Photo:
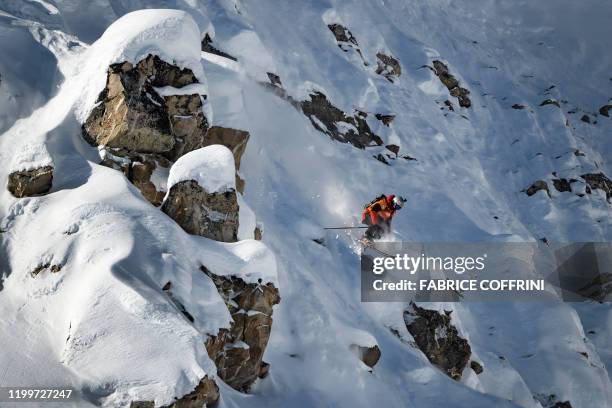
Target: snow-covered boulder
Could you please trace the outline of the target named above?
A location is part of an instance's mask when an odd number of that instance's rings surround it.
[[[205,145],[218,144],[224,145],[233,152],[236,169],[236,188],[240,193],[244,192],[244,180],[242,180],[238,174],[240,167],[241,159],[250,136],[248,132],[230,128],[218,126],[212,126],[208,131],[205,138]]]
[[[191,152],[182,157],[171,167],[168,182],[169,190],[162,205],[161,209],[179,224],[188,233],[202,236],[219,241],[228,242],[236,242],[239,222],[239,208],[235,185],[235,167],[233,154],[227,147],[220,145],[212,145]]]
[[[10,166],[10,170],[8,177],[7,188],[12,195],[19,198],[46,194],[52,188],[53,172],[54,168],[52,159],[43,142],[22,143]]]
[[[108,28],[104,35],[92,45],[92,53],[97,52],[98,65],[107,62],[106,68],[97,66],[91,71],[93,85],[87,86],[83,93],[80,112],[87,111],[82,128],[83,137],[91,144],[102,148],[102,164],[122,171],[141,191],[145,197],[155,205],[159,205],[166,191],[160,188],[165,183],[165,179],[155,181],[160,175],[167,174],[168,167],[183,154],[204,146],[204,138],[208,129],[210,112],[205,105],[207,90],[199,56],[200,51],[199,28],[188,14],[178,11],[142,10],[120,19]],[[97,100],[92,105],[90,96],[95,90],[95,84],[100,83],[101,69],[106,69],[105,85],[98,90]],[[131,21],[130,26],[126,27],[126,19]]]

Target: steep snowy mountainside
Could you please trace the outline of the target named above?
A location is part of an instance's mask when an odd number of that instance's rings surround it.
[[[220,385],[220,407],[321,406],[604,408],[612,406],[612,385],[610,381],[612,318],[611,304],[469,303],[421,304],[430,313],[403,303],[361,303],[357,232],[329,232],[322,228],[356,225],[363,205],[382,192],[406,195],[408,204],[394,219],[393,241],[611,241],[612,120],[604,108],[612,103],[612,58],[608,52],[612,6],[604,1],[452,1],[350,0],[267,2],[244,0],[160,1],[44,0],[0,3],[0,45],[8,57],[0,61],[0,161],[0,180],[5,183],[9,172],[51,163],[54,181],[48,195],[17,199],[2,189],[0,268],[4,275],[0,304],[5,316],[1,385],[66,384],[84,394],[73,406],[129,406],[129,401],[154,399],[157,407],[190,392],[206,374]],[[153,87],[161,97],[192,92],[206,96],[202,108],[210,126],[238,129],[249,134],[238,174],[244,181],[244,191],[236,195],[239,210],[238,243],[221,243],[186,233],[160,209],[154,207],[121,172],[100,165],[99,151],[83,141],[80,127],[98,104],[110,64],[128,61],[134,65],[151,53],[176,66],[192,70],[199,82],[182,88]],[[201,264],[224,278],[237,274],[251,285],[261,280],[275,284],[283,301],[274,308],[274,322],[264,356],[270,372],[245,394],[221,380],[216,360],[207,355],[203,342],[236,319],[215,279],[201,272]],[[437,360],[422,351],[413,322],[426,322],[450,345],[443,355],[456,355],[461,364],[446,368],[444,356]],[[157,188],[169,190],[182,159],[173,168],[158,167],[151,179]],[[372,368],[362,357],[376,346],[381,354]],[[232,170],[218,176],[233,189]],[[161,287],[172,280],[172,299]],[[194,161],[188,161],[190,174],[198,170]],[[181,158],[197,157],[203,148]]]

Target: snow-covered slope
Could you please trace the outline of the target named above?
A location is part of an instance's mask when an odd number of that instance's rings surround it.
[[[230,315],[212,282],[198,270],[200,264],[212,265],[218,273],[276,282],[282,296],[264,359],[271,364],[270,376],[257,382],[248,396],[221,384],[221,407],[313,406],[472,407],[509,406],[547,408],[566,400],[575,408],[611,407],[612,315],[610,304],[427,304],[427,308],[453,310],[453,322],[485,369],[479,376],[467,367],[460,382],[445,376],[413,344],[403,319],[404,303],[370,304],[360,302],[359,258],[353,246],[357,233],[326,233],[321,227],[356,225],[362,205],[381,193],[403,194],[409,201],[394,221],[396,241],[610,241],[612,237],[611,206],[602,190],[588,189],[582,175],[602,172],[612,178],[612,120],[596,112],[612,98],[612,57],[608,51],[612,6],[604,1],[384,1],[265,2],[241,0],[163,1],[44,1],[0,2],[0,76],[0,180],[4,185],[9,172],[52,162],[55,170],[52,191],[46,196],[16,199],[3,187],[0,193],[0,267],[4,275],[0,299],[3,316],[0,386],[71,385],[83,393],[74,406],[129,404],[134,399],[154,399],[161,405],[190,391],[205,374],[214,377],[215,368],[202,345],[205,336],[229,325]],[[189,235],[142,197],[120,172],[99,165],[98,152],[81,139],[80,129],[104,84],[109,63],[136,61],[153,52],[176,64],[191,69],[207,90],[211,124],[246,130],[251,134],[239,171],[246,184],[241,203],[241,222],[263,226],[263,244],[248,239],[228,245]],[[330,139],[319,119],[308,118],[291,102],[307,100],[313,91],[322,92],[331,103],[349,116],[365,111],[371,131],[381,137],[384,145],[362,149]],[[462,108],[431,69],[433,61],[441,61],[469,93],[472,107]],[[350,344],[378,345],[383,355],[372,371],[351,352]],[[395,57],[402,73],[389,79],[376,73],[379,53]],[[159,289],[171,279],[174,294],[196,319],[191,324]],[[340,48],[328,25],[347,27],[357,43]],[[199,50],[205,34],[234,60]],[[547,183],[550,197],[542,189],[529,197],[524,191],[539,179]],[[556,190],[552,179],[574,179],[571,192]],[[278,75],[284,92],[270,92],[268,72]],[[375,118],[376,114],[396,116],[388,126]],[[344,121],[339,130],[345,134],[355,125]],[[142,8],[175,8],[127,14]],[[398,145],[399,157],[383,146]],[[381,153],[388,164],[374,158]]]

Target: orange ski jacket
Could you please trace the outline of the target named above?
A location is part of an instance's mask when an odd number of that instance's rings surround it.
[[[377,200],[369,204],[364,210],[362,214],[362,223],[367,223],[367,219],[369,215],[371,225],[377,225],[381,220],[387,221],[391,220],[395,212],[393,203],[394,195],[390,195],[388,196],[384,196]]]

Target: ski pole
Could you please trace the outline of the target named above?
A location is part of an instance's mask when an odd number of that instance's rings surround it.
[[[362,229],[369,228],[366,226],[355,226],[351,227],[326,227],[322,229],[329,230],[348,229]]]

